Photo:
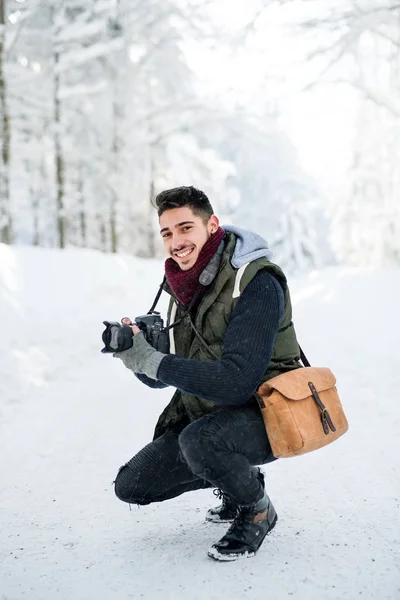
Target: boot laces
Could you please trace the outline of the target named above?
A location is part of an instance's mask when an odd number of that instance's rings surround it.
[[[235,539],[239,541],[246,542],[248,533],[253,523],[254,512],[248,509],[239,508],[239,514],[229,528],[225,536],[223,537]]]
[[[217,488],[213,490],[213,494],[220,500],[222,500],[222,506],[225,508],[231,507],[234,508],[237,506],[235,502],[228,494]]]
[[[216,489],[213,490],[214,497],[215,495],[217,499],[221,500],[224,496],[224,495],[221,489],[216,488]]]

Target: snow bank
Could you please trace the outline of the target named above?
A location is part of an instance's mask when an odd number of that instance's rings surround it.
[[[279,523],[254,560],[219,565],[206,557],[206,549],[223,534],[224,527],[204,522],[204,512],[215,499],[209,490],[189,494],[168,502],[130,510],[113,496],[112,481],[119,466],[150,439],[157,416],[168,400],[172,390],[149,391],[113,358],[100,354],[102,321],[147,312],[162,277],[162,263],[83,250],[62,251],[0,245],[0,482],[0,596],[1,600],[38,599],[111,600],[132,598],[209,600],[227,598],[323,600],[393,600],[400,598],[399,553],[399,411],[400,363],[398,356],[400,271],[377,272],[333,268],[291,281],[295,323],[300,341],[312,364],[333,368],[350,424],[349,433],[331,446],[301,458],[277,461],[266,468],[268,489],[279,514]]]

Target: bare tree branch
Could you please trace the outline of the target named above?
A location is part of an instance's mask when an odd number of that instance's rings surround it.
[[[391,36],[385,32],[375,28],[370,30],[372,32],[379,37],[383,38],[391,43],[395,46],[400,48],[400,37],[399,39],[395,39]]]
[[[337,55],[332,58],[320,72],[316,79],[312,82],[306,86],[305,85],[304,91],[308,91],[317,85],[333,66],[341,60],[348,51],[351,45],[354,45],[352,40],[346,43],[340,50]]]
[[[361,91],[365,96],[368,99],[378,106],[384,108],[391,114],[396,118],[400,118],[400,100],[387,94],[381,93],[378,89],[374,89],[364,82],[354,81],[353,82],[349,82],[352,86]]]

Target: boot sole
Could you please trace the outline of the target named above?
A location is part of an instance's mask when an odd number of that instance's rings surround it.
[[[279,517],[276,515],[270,527],[262,539],[256,551],[247,551],[241,554],[234,553],[228,554],[224,554],[219,552],[216,548],[212,547],[207,553],[209,557],[217,561],[222,562],[228,562],[237,560],[241,559],[254,557],[261,546],[267,535],[269,535],[275,526]]]
[[[208,551],[208,556],[213,559],[219,562],[230,562],[246,558],[250,558],[255,556],[256,552],[246,552],[242,554],[220,554],[215,548],[213,553],[212,550]]]

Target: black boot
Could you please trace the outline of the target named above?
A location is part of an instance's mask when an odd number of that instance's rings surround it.
[[[230,496],[219,489],[214,489],[213,493],[218,499],[222,499],[222,503],[219,506],[209,509],[206,514],[206,520],[215,523],[220,523],[233,522],[238,515],[239,511],[238,505]],[[264,479],[264,474],[259,467],[257,477],[263,487],[265,486]]]
[[[223,561],[232,561],[241,558],[246,558],[254,556],[260,547],[266,536],[274,527],[278,518],[271,501],[264,491],[263,497],[257,502],[253,504],[244,506],[239,506],[239,513],[225,535],[216,543],[212,546],[208,552],[208,556],[216,560]]]
[[[238,514],[238,507],[237,503],[232,500],[228,495],[217,489],[212,492],[220,499],[222,498],[222,502],[219,506],[209,509],[206,514],[206,520],[216,523],[220,523],[233,522]]]

